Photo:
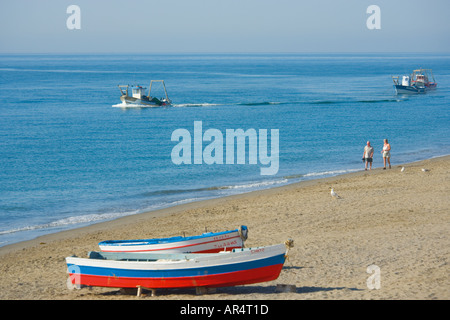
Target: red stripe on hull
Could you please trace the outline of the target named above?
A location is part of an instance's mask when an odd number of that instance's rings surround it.
[[[194,253],[216,253],[224,251],[232,251],[234,249],[240,249],[243,247],[239,246],[233,246],[235,247],[218,248],[207,250],[191,252]]]
[[[71,274],[72,283],[90,286],[124,288],[135,288],[141,286],[154,289],[159,288],[178,288],[201,287],[221,287],[241,285],[270,281],[277,279],[284,264],[275,265],[229,273],[210,275],[203,275],[192,277],[162,278],[121,278],[110,276],[103,276]]]

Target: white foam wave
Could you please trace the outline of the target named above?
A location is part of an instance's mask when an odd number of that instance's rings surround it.
[[[288,179],[282,179],[278,180],[272,180],[259,182],[251,183],[246,184],[229,186],[220,188],[221,189],[250,189],[263,187],[281,184],[289,182],[288,181]]]
[[[3,231],[0,231],[0,235],[15,233],[19,232],[37,230],[42,229],[46,229],[62,227],[66,227],[71,225],[86,224],[90,224],[96,222],[115,219],[125,216],[132,215],[138,213],[138,211],[131,211],[127,212],[108,213],[102,214],[91,214],[78,216],[74,216],[57,220],[55,221],[43,224],[33,225],[21,227]]]
[[[116,104],[112,105],[112,107],[121,108],[139,108],[146,107],[140,104],[134,104],[122,103],[118,103],[120,104]]]
[[[315,172],[309,173],[304,175],[304,177],[316,177],[320,176],[337,175],[342,174],[359,171],[361,169],[346,169],[344,170],[337,170],[331,171]]]
[[[202,199],[203,198],[186,198],[188,199],[177,200],[179,201],[174,201],[169,204],[170,206],[182,204],[187,203],[198,201]]]

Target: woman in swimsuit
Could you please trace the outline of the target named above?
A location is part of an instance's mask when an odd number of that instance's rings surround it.
[[[382,154],[384,163],[384,168],[382,169],[386,169],[386,158],[387,160],[389,165],[389,169],[391,169],[390,158],[390,151],[391,149],[390,144],[389,144],[387,139],[384,139],[384,145],[382,151],[381,150]]]

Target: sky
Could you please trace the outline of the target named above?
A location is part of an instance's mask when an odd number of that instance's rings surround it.
[[[0,0],[0,53],[167,53],[188,52],[209,53],[274,52],[278,53],[349,52],[450,52],[450,0],[256,0],[69,0]],[[80,29],[68,29],[66,22],[72,16],[66,10],[71,4],[80,7]],[[380,9],[380,29],[368,29],[366,22],[373,14],[365,12],[370,5],[377,5]]]

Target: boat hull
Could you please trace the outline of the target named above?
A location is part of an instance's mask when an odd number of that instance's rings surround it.
[[[119,240],[113,240],[103,241],[99,243],[100,250],[106,252],[153,252],[176,253],[182,252],[189,253],[213,253],[221,251],[228,251],[239,248],[243,248],[247,235],[248,230],[246,226],[242,226],[235,230],[213,233],[205,233],[199,236],[185,237],[176,237],[156,239]]]
[[[184,255],[185,259],[177,260],[181,255],[173,255],[175,259],[164,259],[159,261],[134,261],[91,259],[72,257],[66,258],[70,282],[74,285],[126,288],[135,288],[139,286],[155,289],[162,288],[222,287],[249,284],[270,281],[277,279],[285,262],[286,250],[285,244],[272,246],[250,249],[240,249],[235,251],[212,254]],[[152,255],[153,254],[140,253],[144,255]],[[165,258],[170,258],[171,255],[166,255]]]
[[[130,96],[121,96],[120,99],[121,100],[123,105],[125,106],[129,105],[134,106],[138,105],[141,107],[156,107],[169,106],[172,104],[161,101],[157,103],[151,100],[147,100],[135,98]]]
[[[430,83],[426,85],[422,87],[422,86],[419,87],[415,86],[395,85],[394,86],[395,90],[397,94],[416,94],[425,93],[431,90],[435,90],[437,88],[437,84],[435,83]]]
[[[424,87],[406,86],[400,85],[394,85],[395,90],[397,94],[415,94],[424,93],[426,92],[426,88]]]

